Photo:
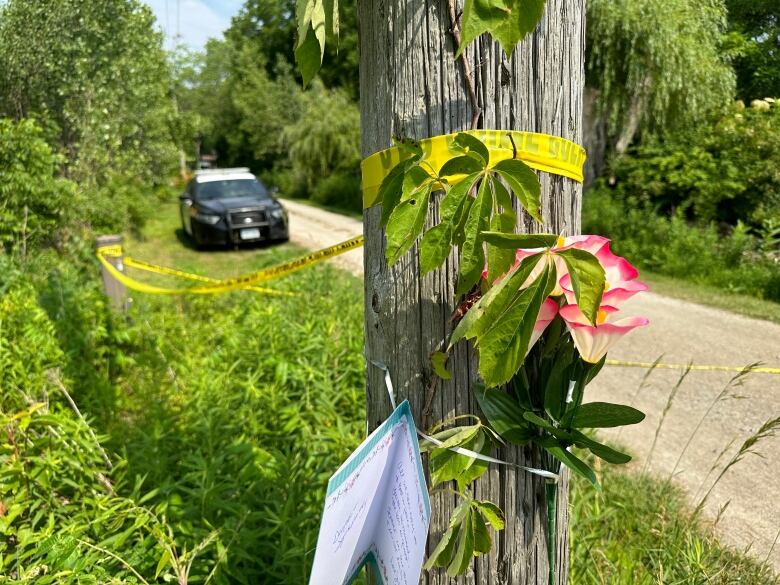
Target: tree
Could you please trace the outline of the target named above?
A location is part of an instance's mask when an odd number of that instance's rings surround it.
[[[479,37],[464,53],[470,79],[455,56],[451,17],[458,11],[445,0],[361,0],[358,4],[362,137],[362,149],[364,157],[390,146],[393,137],[417,139],[468,129],[476,119],[485,128],[532,130],[581,141],[584,70],[584,2],[580,0],[548,0],[541,24],[508,58],[488,37]],[[472,350],[459,346],[450,358],[452,381],[436,383],[429,357],[453,328],[452,316],[462,299],[454,292],[458,273],[457,258],[451,256],[444,268],[421,278],[417,246],[391,268],[385,258],[385,240],[379,207],[364,212],[366,357],[387,364],[401,399],[408,398],[420,428],[451,415],[478,411],[473,391],[477,382]],[[544,526],[545,481],[511,467],[491,468],[477,485],[477,496],[498,502],[506,513],[507,525],[494,544],[492,551],[471,564],[464,583],[546,583],[548,578],[548,549]],[[580,226],[581,187],[567,178],[542,174],[542,215],[547,231],[578,234]],[[556,583],[567,583],[568,486],[566,479],[558,484]],[[367,413],[369,428],[378,427],[390,410],[381,372],[369,365]],[[430,546],[434,546],[445,529],[456,499],[443,492],[433,496],[433,521]],[[509,461],[538,466],[543,454],[535,447],[501,449],[499,457]],[[520,231],[539,231],[539,225],[520,213]],[[426,583],[449,583],[447,575],[435,570],[426,577]]]
[[[295,17],[296,0],[247,0],[238,16],[234,18],[231,26],[226,33],[226,38],[236,47],[250,46],[264,57],[266,72],[271,78],[275,78],[277,66],[280,58],[290,66],[295,64],[294,47],[289,40],[294,37],[297,24]],[[338,46],[327,46],[324,65],[320,72],[320,77],[327,88],[341,88],[347,91],[352,99],[356,100],[358,96],[358,68],[356,6],[354,2],[342,2],[339,8],[342,25],[342,32]]]
[[[738,97],[748,102],[766,97],[780,97],[780,14],[776,0],[727,0],[729,20],[729,29],[732,34],[731,42],[735,45],[733,50],[737,53],[734,63],[737,76]]]
[[[175,114],[170,94],[170,73],[162,46],[162,35],[154,30],[154,18],[149,7],[135,0],[98,0],[86,3],[78,0],[11,0],[0,5],[0,114],[18,119],[33,117],[45,119],[52,142],[67,155],[67,173],[82,184],[106,184],[112,174],[155,179],[168,174],[177,159],[172,127]]]
[[[639,134],[659,134],[697,123],[714,110],[725,108],[734,93],[734,74],[721,45],[726,25],[725,0],[592,0],[588,4],[588,85],[598,92],[594,102],[599,105],[591,115],[603,116],[610,145],[619,154],[625,152]]]

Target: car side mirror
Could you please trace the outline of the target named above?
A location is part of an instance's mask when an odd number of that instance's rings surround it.
[[[179,197],[183,204],[190,206],[194,203],[193,202],[190,196],[186,193],[182,193]]]
[[[276,196],[279,192],[279,188],[276,186],[272,186],[269,188],[269,192],[271,196]]]

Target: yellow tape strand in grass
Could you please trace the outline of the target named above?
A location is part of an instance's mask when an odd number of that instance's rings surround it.
[[[257,289],[254,285],[281,277],[347,252],[363,245],[363,236],[358,236],[349,240],[272,267],[230,279],[218,280],[150,264],[130,258],[123,259],[125,264],[144,270],[210,283],[208,285],[183,288],[169,288],[152,285],[139,281],[125,274],[106,260],[106,256],[121,256],[121,247],[117,246],[102,247],[97,250],[97,257],[103,267],[115,278],[129,289],[142,293],[167,295],[186,294],[218,294],[235,290],[247,289],[266,293],[272,289]],[[280,294],[290,294],[279,291],[271,291]]]
[[[780,368],[768,367],[757,367],[749,368],[733,366],[711,365],[696,365],[678,364],[658,363],[611,360],[607,359],[605,365],[621,367],[634,367],[650,369],[690,369],[696,371],[717,371],[738,373],[748,369],[750,373],[774,374],[780,374]]]
[[[551,135],[528,132],[501,130],[469,130],[464,132],[481,140],[489,149],[491,166],[503,160],[516,158],[524,162],[534,169],[563,176],[583,183],[583,167],[587,154],[583,147],[569,140]],[[363,208],[367,209],[381,202],[378,197],[382,181],[397,164],[409,156],[408,151],[400,147],[394,147],[376,153],[368,157],[361,163],[362,174]],[[446,161],[462,153],[452,147],[456,134],[449,134],[421,140],[417,143],[423,150],[425,160],[437,174]],[[457,177],[452,182],[457,183]]]

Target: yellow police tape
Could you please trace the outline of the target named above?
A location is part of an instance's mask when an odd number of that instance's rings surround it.
[[[168,288],[147,284],[130,277],[109,262],[106,257],[122,255],[121,246],[114,245],[97,248],[97,257],[103,267],[117,280],[130,289],[138,292],[167,295],[186,294],[217,294],[235,290],[247,289],[268,294],[291,294],[280,291],[255,287],[254,285],[287,275],[354,249],[363,245],[363,236],[358,236],[349,240],[272,267],[230,279],[218,280],[151,264],[130,258],[123,258],[123,263],[143,270],[210,283],[204,286],[177,288]]]
[[[563,176],[583,183],[583,167],[587,154],[583,147],[567,139],[545,134],[528,132],[501,130],[469,130],[464,133],[477,137],[489,148],[491,166],[503,160],[518,158],[534,169]],[[394,147],[376,153],[363,160],[361,164],[362,174],[363,208],[367,209],[379,203],[379,189],[384,179],[397,164],[410,156],[409,151],[400,147]],[[437,174],[446,161],[461,153],[453,147],[456,134],[449,134],[421,140],[417,143],[422,149],[425,160]],[[459,178],[455,177],[453,183]]]
[[[606,360],[605,365],[624,367],[636,367],[650,369],[689,369],[695,371],[717,371],[738,373],[744,371],[748,371],[751,373],[776,374],[780,374],[780,368],[768,367],[745,367],[729,366],[711,365],[677,364],[641,362],[615,360]]]

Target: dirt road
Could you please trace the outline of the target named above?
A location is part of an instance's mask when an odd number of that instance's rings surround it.
[[[675,469],[674,480],[686,488],[695,505],[708,488],[722,466],[730,460],[741,444],[767,420],[780,416],[780,375],[751,374],[729,395],[738,394],[741,398],[727,398],[717,403],[678,464],[678,459],[696,424],[734,374],[716,371],[692,371],[680,386],[661,428],[652,454],[651,446],[670,393],[682,372],[673,370],[656,370],[651,373],[644,388],[638,390],[646,369],[607,367],[589,388],[589,399],[632,404],[648,414],[643,424],[617,432],[605,433],[605,437],[625,446],[635,457],[634,466],[641,469],[649,459],[649,467],[657,476],[668,477]],[[742,366],[756,362],[780,368],[780,325],[744,317],[724,311],[648,293],[631,300],[624,310],[649,317],[651,326],[631,333],[610,355],[611,359],[652,362],[662,354],[665,363]],[[730,469],[711,493],[706,508],[709,518],[715,518],[720,508],[729,503],[719,520],[718,528],[722,541],[740,549],[750,548],[751,554],[761,560],[769,558],[776,570],[780,571],[780,543],[771,550],[780,526],[780,437],[767,439],[756,448],[764,457],[751,455]],[[284,201],[291,215],[291,241],[310,248],[319,248],[339,242],[362,232],[362,223],[358,220],[290,201]],[[363,261],[361,248],[338,258],[333,262],[357,275],[363,275]],[[722,456],[715,471],[711,470],[722,450],[733,441],[732,445]]]

